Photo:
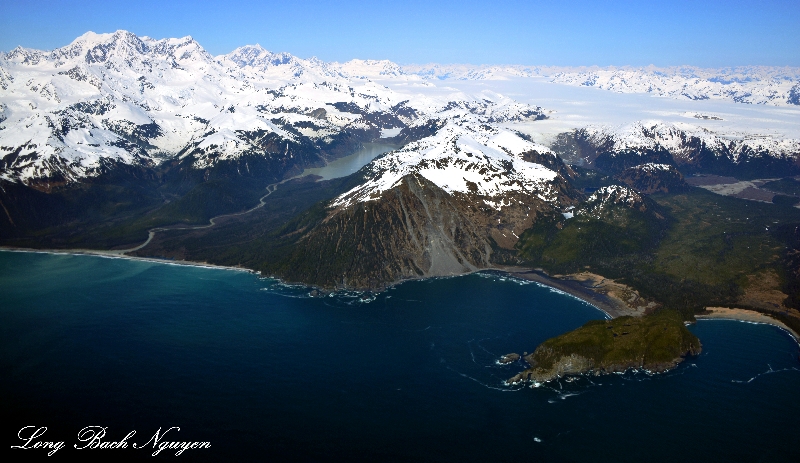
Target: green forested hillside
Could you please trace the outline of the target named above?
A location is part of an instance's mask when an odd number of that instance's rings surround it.
[[[734,304],[747,288],[748,277],[767,271],[775,272],[781,278],[782,289],[791,296],[786,304],[796,304],[797,284],[793,281],[789,256],[798,243],[797,228],[800,224],[800,210],[791,207],[730,198],[695,188],[679,194],[657,194],[650,197],[656,204],[663,221],[655,216],[628,209],[615,220],[576,217],[568,220],[554,218],[539,223],[522,235],[518,245],[521,259],[529,265],[541,267],[553,273],[568,273],[586,269],[610,278],[618,278],[637,289],[641,294],[681,311],[688,316],[706,306]]]

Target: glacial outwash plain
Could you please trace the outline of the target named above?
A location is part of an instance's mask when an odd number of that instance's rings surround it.
[[[86,33],[64,47],[49,51],[18,48],[0,55],[0,243],[4,248],[88,253],[239,268],[307,286],[315,297],[338,291],[381,292],[403,281],[495,270],[543,283],[578,296],[612,316],[528,348],[528,368],[509,381],[539,383],[570,375],[634,370],[667,371],[702,350],[701,343],[685,326],[699,318],[728,318],[775,324],[798,338],[800,323],[800,69],[783,67],[697,68],[566,68],[539,66],[398,65],[389,61],[357,60],[331,63],[245,45],[226,55],[213,56],[191,37],[156,39],[121,31],[107,34]]]

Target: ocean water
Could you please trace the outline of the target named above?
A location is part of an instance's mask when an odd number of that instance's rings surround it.
[[[0,388],[6,447],[23,444],[16,434],[25,426],[49,427],[40,440],[62,440],[67,445],[50,458],[149,459],[154,449],[75,449],[80,429],[89,426],[106,426],[105,440],[119,440],[134,429],[130,443],[145,444],[157,430],[177,426],[167,440],[210,442],[211,448],[161,452],[158,458],[194,461],[457,461],[461,462],[540,461],[799,461],[800,369],[797,343],[775,327],[728,321],[701,321],[691,328],[703,342],[704,352],[664,375],[628,374],[563,381],[541,388],[504,386],[503,381],[523,369],[523,364],[495,365],[502,353],[531,351],[539,342],[604,315],[580,300],[542,286],[491,274],[409,282],[377,295],[349,294],[313,299],[307,288],[288,286],[244,272],[85,256],[0,251]],[[14,462],[46,456],[43,449],[12,449]]]

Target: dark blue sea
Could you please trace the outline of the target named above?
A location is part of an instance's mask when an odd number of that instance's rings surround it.
[[[605,315],[586,303],[549,288],[493,274],[409,282],[377,295],[347,294],[310,298],[308,288],[288,286],[244,272],[98,257],[0,251],[0,389],[6,448],[24,444],[17,434],[47,426],[39,441],[64,441],[66,446],[47,459],[45,449],[11,449],[13,461],[77,458],[84,460],[152,459],[153,447],[132,449],[133,442],[143,446],[158,431],[180,426],[162,437],[167,441],[209,442],[211,448],[161,451],[155,459],[180,461],[443,462],[565,461],[662,462],[800,461],[800,365],[797,345],[789,335],[775,327],[728,321],[702,321],[690,328],[703,342],[703,354],[662,375],[628,374],[565,381],[541,388],[504,386],[503,381],[525,368],[522,364],[495,365],[501,354],[530,352],[542,341]],[[88,426],[105,427],[104,441],[118,441],[134,430],[126,449],[77,449],[79,431]]]

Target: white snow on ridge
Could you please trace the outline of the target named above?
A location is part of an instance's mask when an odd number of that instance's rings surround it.
[[[451,120],[433,136],[412,143],[399,150],[385,154],[368,164],[369,181],[343,194],[332,202],[332,207],[346,207],[356,202],[375,200],[385,191],[394,187],[404,176],[415,173],[421,175],[449,193],[473,194],[481,198],[485,204],[500,210],[509,192],[522,192],[539,196],[543,200],[554,200],[557,192],[550,183],[558,177],[557,173],[539,164],[523,161],[520,154],[533,150],[554,156],[548,148],[527,141],[508,131],[490,127],[474,116],[465,115],[459,120]]]
[[[800,104],[800,68],[760,66],[748,66],[716,69],[685,66],[660,68],[655,66],[639,67],[571,67],[504,65],[453,65],[439,64],[417,65],[402,65],[396,76],[408,79],[419,78],[430,80],[507,80],[519,77],[527,78],[543,77],[553,83],[596,88],[619,93],[638,93],[687,100],[725,100],[739,103],[783,106]],[[372,73],[371,78],[381,78],[376,74]]]
[[[770,156],[782,159],[795,158],[800,152],[800,139],[778,138],[766,135],[762,136],[747,134],[728,134],[722,135],[696,125],[681,122],[669,123],[658,120],[645,120],[613,127],[605,126],[588,126],[583,129],[595,147],[611,142],[610,148],[615,151],[664,148],[676,157],[681,158],[687,149],[686,143],[690,137],[697,139],[716,152],[732,152],[732,161],[737,162],[740,155],[746,150],[758,153],[769,152]]]
[[[653,173],[661,171],[669,171],[675,168],[670,165],[666,164],[650,163],[647,163],[632,167],[634,169],[650,173]]]
[[[644,204],[644,198],[636,191],[628,187],[617,185],[612,185],[599,188],[578,208],[574,210],[574,216],[586,215],[597,218],[602,214],[605,209],[612,205],[616,205],[620,204],[632,208],[638,207]]]
[[[644,68],[611,68],[587,71],[560,72],[552,76],[552,81],[571,85],[593,87],[620,93],[646,93],[658,96],[682,99],[697,100],[715,99],[728,100],[740,103],[780,105],[799,104],[790,102],[792,91],[800,82],[800,68],[754,66],[737,68],[707,69],[688,67],[656,68],[652,66]]]

